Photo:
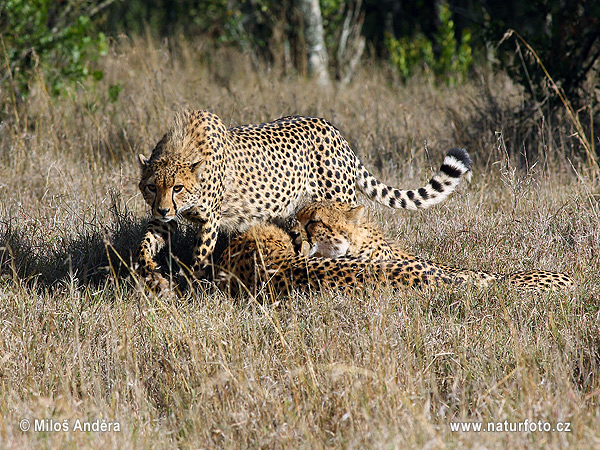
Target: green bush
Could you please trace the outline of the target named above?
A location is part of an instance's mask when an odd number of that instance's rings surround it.
[[[9,66],[9,76],[3,78],[3,83],[10,83],[18,95],[27,95],[29,83],[36,74],[41,74],[54,94],[60,93],[66,85],[91,76],[96,79],[102,78],[102,71],[92,69],[92,63],[100,56],[106,54],[108,46],[105,34],[96,31],[91,18],[97,9],[95,3],[82,0],[70,0],[59,2],[52,0],[5,0],[0,7],[0,33],[2,37],[2,51],[4,55],[4,64]]]
[[[473,62],[471,43],[471,32],[467,29],[463,30],[459,44],[456,38],[456,34],[451,12],[447,4],[443,3],[440,7],[439,14],[439,24],[433,40],[428,39],[423,33],[417,33],[414,37],[397,39],[389,31],[385,36],[385,45],[389,55],[390,62],[405,81],[414,75],[416,71],[421,70],[432,73],[438,78],[449,84],[454,84],[463,80]]]
[[[433,43],[421,34],[411,39],[407,38],[395,39],[389,31],[385,36],[385,42],[391,64],[399,73],[404,80],[410,79],[416,69],[432,69],[435,64],[435,58],[433,52]]]

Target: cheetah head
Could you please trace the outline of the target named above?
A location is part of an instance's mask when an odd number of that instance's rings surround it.
[[[222,188],[218,174],[223,170],[220,158],[215,157],[216,149],[223,147],[226,134],[225,126],[217,116],[207,111],[184,110],[174,115],[172,125],[155,147],[150,158],[140,155],[141,180],[139,187],[146,201],[151,208],[153,217],[164,222],[180,219],[181,215],[193,208],[190,212],[197,220],[208,219],[202,215],[207,215],[210,208],[210,203]],[[212,174],[210,179],[206,178],[208,174]]]
[[[351,205],[337,202],[315,202],[302,209],[297,216],[297,223],[291,232],[296,247],[300,247],[303,241],[307,241],[310,246],[307,256],[334,258],[346,255],[353,242],[354,231],[361,222],[364,214],[364,206],[355,207]]]
[[[183,213],[197,204],[196,186],[199,175],[205,165],[205,161],[194,162],[157,160],[153,161],[140,154],[139,158],[142,174],[139,187],[147,204],[151,207],[153,217],[161,221],[166,222],[179,219]]]

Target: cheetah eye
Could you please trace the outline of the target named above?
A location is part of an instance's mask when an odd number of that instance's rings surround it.
[[[153,184],[148,184],[146,187],[148,191],[152,192],[153,193],[157,192],[156,191],[156,186]]]
[[[173,191],[176,193],[178,193],[182,191],[183,187],[183,185],[176,185],[173,187]]]

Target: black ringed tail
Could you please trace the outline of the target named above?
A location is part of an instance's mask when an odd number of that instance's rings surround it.
[[[390,207],[414,210],[427,208],[443,201],[455,190],[460,180],[464,175],[468,180],[471,176],[472,160],[464,148],[452,148],[447,153],[439,170],[425,186],[417,189],[403,190],[388,186],[375,178],[356,157],[356,168],[357,172],[356,181],[357,186],[364,194],[382,204]]]

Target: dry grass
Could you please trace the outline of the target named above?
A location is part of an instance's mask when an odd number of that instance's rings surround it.
[[[308,80],[286,79],[236,52],[205,50],[202,43],[175,47],[142,40],[120,43],[105,62],[107,77],[95,87],[81,87],[67,98],[53,99],[38,85],[28,102],[14,106],[4,92],[0,142],[0,321],[0,448],[249,448],[391,448],[498,447],[527,448],[600,446],[600,275],[600,211],[597,186],[587,179],[587,169],[570,151],[569,126],[549,141],[541,123],[539,149],[523,149],[518,141],[505,146],[500,133],[511,134],[501,115],[520,101],[519,91],[500,75],[482,74],[481,81],[455,88],[437,88],[427,83],[399,87],[390,83],[382,68],[367,64],[354,83],[337,93],[321,93]],[[578,284],[572,292],[525,295],[502,285],[486,291],[395,292],[380,288],[345,297],[332,293],[288,298],[277,304],[240,303],[219,295],[161,299],[141,291],[128,276],[129,250],[136,246],[147,213],[137,189],[136,153],[148,153],[164,130],[173,110],[182,106],[211,109],[232,125],[267,120],[293,113],[325,116],[340,128],[366,164],[388,183],[412,188],[428,178],[450,145],[467,145],[476,162],[473,183],[440,207],[417,213],[390,211],[368,202],[370,213],[410,250],[442,263],[499,271],[512,271],[536,267],[569,272]],[[525,421],[571,422],[571,433],[452,433],[449,424],[454,421]],[[116,420],[122,427],[120,433],[21,432],[18,425],[21,419]],[[107,86],[118,81],[124,86],[118,103],[108,102]],[[533,161],[515,157],[524,150],[540,156]]]

